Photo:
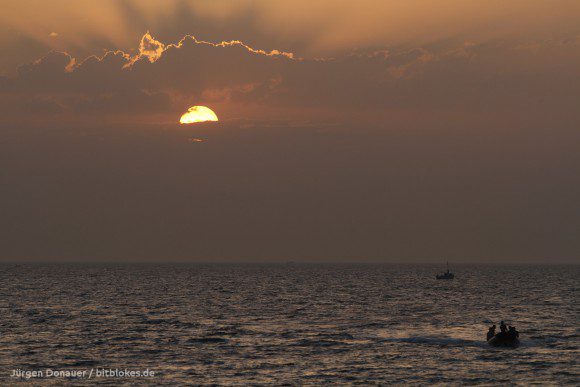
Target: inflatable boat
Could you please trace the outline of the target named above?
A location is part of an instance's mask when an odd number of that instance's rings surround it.
[[[519,339],[518,339],[517,335],[512,334],[509,332],[500,332],[488,340],[488,344],[492,346],[499,347],[517,347],[520,343]]]

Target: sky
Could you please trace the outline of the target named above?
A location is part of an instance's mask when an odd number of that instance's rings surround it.
[[[580,2],[563,0],[545,1],[374,0],[266,1],[105,0],[90,2],[59,0],[4,0],[0,20],[0,188],[0,261],[192,261],[333,262],[578,263],[580,249],[580,111]],[[220,121],[179,125],[180,116],[194,105],[211,107]]]

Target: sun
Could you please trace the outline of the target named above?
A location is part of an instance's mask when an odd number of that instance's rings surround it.
[[[203,106],[194,106],[189,108],[187,112],[181,116],[180,120],[180,124],[186,124],[202,122],[211,121],[218,121],[218,117],[210,108]]]

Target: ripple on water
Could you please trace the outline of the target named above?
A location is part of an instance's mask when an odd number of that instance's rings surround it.
[[[108,367],[159,370],[158,384],[340,384],[504,384],[578,384],[577,359],[579,346],[576,302],[578,267],[522,267],[458,266],[456,281],[440,283],[432,277],[437,267],[361,265],[273,265],[43,266],[8,266],[0,271],[0,293],[2,341],[0,360],[1,369],[57,367],[80,368]],[[490,348],[483,338],[488,326],[501,319],[517,326],[521,333],[521,346],[516,349]],[[543,281],[547,271],[559,281]],[[0,375],[2,385],[10,384],[5,375]]]

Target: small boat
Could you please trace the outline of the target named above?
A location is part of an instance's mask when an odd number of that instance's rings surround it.
[[[447,263],[447,269],[445,272],[436,275],[436,279],[441,280],[449,280],[454,279],[454,275],[451,271],[450,273],[448,262]]]
[[[513,334],[509,332],[501,332],[498,333],[488,340],[488,344],[492,346],[499,347],[517,347],[520,343],[520,342],[516,334]]]

